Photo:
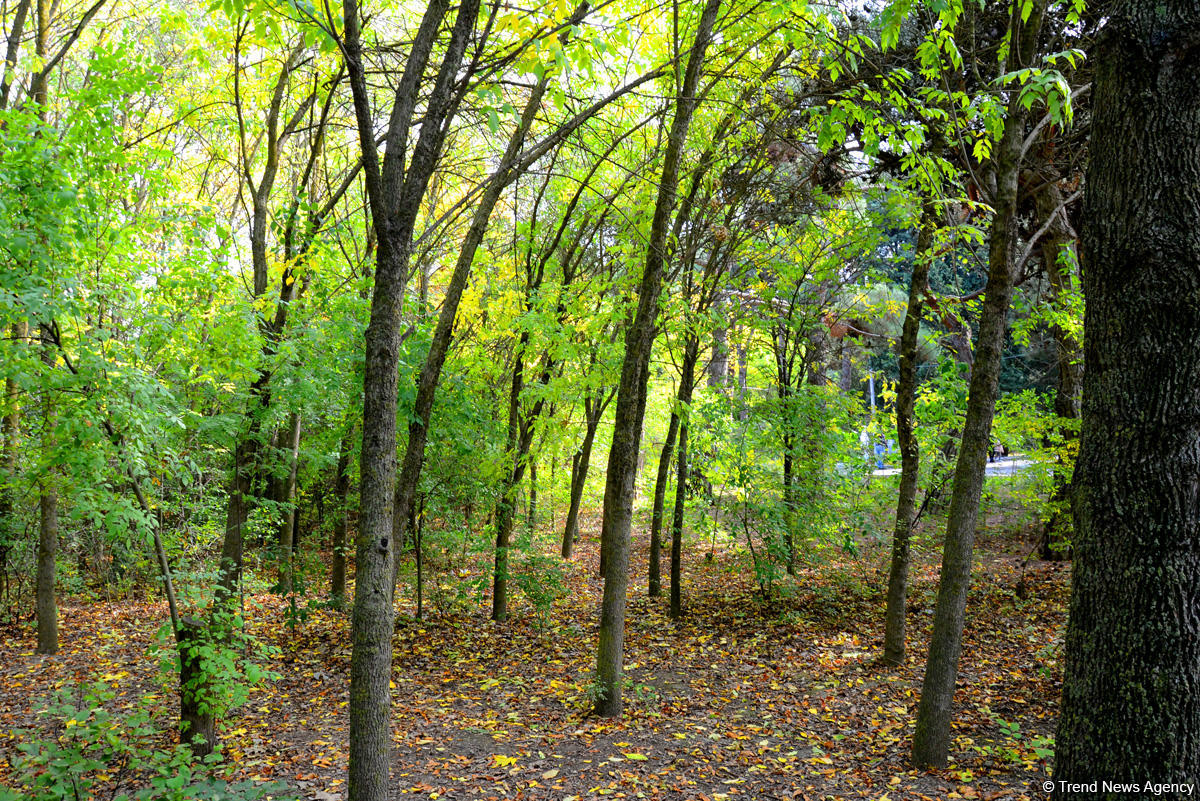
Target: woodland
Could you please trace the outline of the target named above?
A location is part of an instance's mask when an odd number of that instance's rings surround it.
[[[0,799],[843,799],[1191,798],[1200,783],[1200,162],[1200,5],[1191,1],[977,0],[595,0],[322,0],[0,0],[5,59],[0,104]]]

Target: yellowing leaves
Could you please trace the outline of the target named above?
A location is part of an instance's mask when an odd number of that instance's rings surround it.
[[[516,765],[518,761],[516,757],[499,754],[493,754],[492,760],[495,767],[504,768]]]

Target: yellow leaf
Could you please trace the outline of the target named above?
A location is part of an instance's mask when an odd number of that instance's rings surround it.
[[[544,780],[549,780],[553,779],[557,776],[559,772],[557,768],[551,769],[543,773],[541,777]]]
[[[640,761],[645,761],[649,758],[645,755],[640,753],[624,753],[625,757],[631,760]]]

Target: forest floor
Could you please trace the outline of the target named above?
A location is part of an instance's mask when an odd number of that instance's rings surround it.
[[[695,545],[684,569],[686,619],[669,622],[666,600],[646,597],[647,537],[636,531],[626,644],[626,707],[620,720],[588,716],[601,581],[596,578],[595,518],[563,576],[567,593],[542,615],[519,604],[510,623],[490,623],[484,603],[442,605],[417,622],[406,587],[395,640],[394,797],[400,799],[588,799],[597,797],[664,799],[1039,799],[1049,770],[1043,760],[1057,715],[1069,568],[1035,561],[1021,568],[1029,546],[991,519],[976,548],[980,563],[970,592],[949,769],[913,772],[907,763],[936,588],[936,527],[918,537],[909,598],[909,659],[899,669],[879,666],[887,552],[884,542],[863,545],[856,557],[838,550],[815,558],[769,602],[764,602],[743,555],[729,548],[706,560],[707,543]],[[280,676],[260,688],[220,728],[226,756],[242,777],[286,782],[301,798],[335,801],[346,796],[349,617],[318,609],[292,630],[282,600],[267,595],[250,597],[253,630],[281,649],[268,666]],[[67,601],[60,610],[62,651],[54,657],[36,657],[31,626],[13,628],[0,646],[0,785],[19,737],[62,733],[35,712],[52,692],[101,677],[113,686],[117,707],[156,692],[164,726],[178,713],[176,699],[161,683],[146,648],[167,614],[164,603]]]

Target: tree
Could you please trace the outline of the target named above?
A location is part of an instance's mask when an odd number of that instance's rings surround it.
[[[642,428],[650,355],[653,342],[663,274],[667,261],[668,233],[675,204],[681,162],[690,123],[698,100],[696,94],[702,66],[720,7],[720,0],[707,0],[701,14],[678,95],[668,138],[650,233],[645,267],[638,292],[638,308],[625,336],[625,353],[616,404],[613,436],[607,470],[601,540],[602,562],[606,567],[597,655],[595,713],[611,718],[622,713],[622,674],[625,610],[634,486]]]
[[[989,236],[988,271],[968,400],[949,510],[937,601],[912,750],[913,762],[919,766],[945,766],[948,755],[952,703],[956,684],[967,593],[973,561],[973,548],[1002,359],[1008,309],[1012,291],[1016,236],[1018,188],[1027,116],[1020,92],[1012,91],[1006,111],[1002,136],[993,155],[995,188],[992,204],[994,210]],[[1037,1],[1027,16],[1016,3],[1010,8],[1010,31],[1014,67],[1033,64],[1046,3]]]
[[[900,374],[896,389],[896,417],[897,439],[902,462],[888,584],[883,662],[895,665],[903,664],[906,647],[907,579],[911,535],[916,515],[915,503],[919,473],[920,453],[915,431],[915,403],[918,342],[924,295],[928,288],[929,271],[935,219],[933,204],[926,202],[922,214],[901,338],[898,344]]]
[[[1200,285],[1200,101],[1195,80],[1200,58],[1200,7],[1196,2],[1162,4],[1126,1],[1109,8],[1095,48],[1094,118],[1081,231],[1084,293],[1086,301],[1081,449],[1075,473],[1075,552],[1061,715],[1056,736],[1055,799],[1097,798],[1080,787],[1096,779],[1194,783],[1200,772],[1200,689],[1196,670],[1200,662],[1200,568],[1200,423],[1194,414],[1200,400],[1200,308],[1194,300]],[[1167,792],[1163,797],[1183,798],[1185,792]],[[1147,321],[1162,321],[1153,331]]]

